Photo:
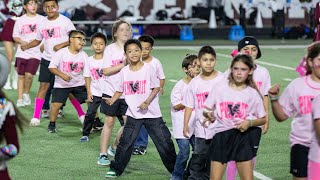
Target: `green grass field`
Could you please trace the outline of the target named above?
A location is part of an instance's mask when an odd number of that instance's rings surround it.
[[[18,180],[22,179],[26,180],[37,179],[103,179],[108,167],[101,167],[96,164],[99,148],[100,133],[96,132],[91,134],[89,143],[80,143],[79,139],[82,135],[80,131],[81,126],[75,111],[68,101],[65,111],[65,116],[57,120],[57,125],[58,133],[50,134],[47,131],[48,119],[42,119],[40,127],[30,127],[25,129],[25,133],[20,136],[21,151],[19,155],[9,162],[9,168],[12,178]],[[257,161],[256,171],[272,179],[282,180],[291,178],[289,171],[289,149],[288,136],[290,129],[290,119],[282,123],[277,123],[271,114],[270,127],[268,134],[262,136],[261,144],[259,149]],[[165,94],[161,97],[160,104],[164,119],[167,123],[171,128],[170,107],[170,93],[175,83],[170,81],[182,79],[185,75],[181,70],[181,62],[187,53],[197,53],[197,48],[194,49],[188,48],[179,50],[169,49],[155,49],[152,54],[162,61],[166,77]],[[124,173],[117,179],[134,180],[154,179],[158,180],[169,179],[170,175],[165,169],[150,138],[147,155],[141,156],[132,156],[131,160]],[[276,49],[274,48],[262,48],[262,57],[259,61],[291,67],[295,68],[305,51],[301,48]],[[295,71],[264,65],[270,72],[272,79],[272,83],[282,83],[282,89],[289,83],[286,79],[293,79],[299,76]],[[231,49],[216,49],[218,56],[218,62],[216,69],[220,71],[225,71],[229,65],[231,59],[224,56],[230,54]],[[20,109],[26,117],[31,118],[33,113],[33,106],[22,108]],[[33,100],[39,85],[36,77],[32,87],[31,96]],[[6,92],[13,101],[16,102],[18,92],[11,90]],[[117,121],[113,134],[112,142],[119,127],[119,123]]]

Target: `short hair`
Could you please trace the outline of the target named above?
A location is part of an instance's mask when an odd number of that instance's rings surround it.
[[[210,46],[203,46],[199,51],[198,56],[199,60],[204,54],[210,54],[216,58],[216,53],[214,49]]]
[[[97,32],[95,33],[91,36],[90,42],[92,45],[93,40],[96,38],[100,38],[104,40],[105,44],[107,44],[107,39],[106,35],[102,34],[104,33]]]
[[[69,39],[75,35],[78,34],[80,34],[86,37],[86,36],[85,32],[84,32],[80,30],[71,30],[69,33]]]
[[[141,42],[146,42],[151,44],[151,46],[152,48],[154,44],[154,40],[152,36],[148,35],[143,35],[141,36],[137,39]]]
[[[36,1],[34,2],[38,3],[40,2],[37,0],[24,0],[23,3],[25,5],[26,5],[31,1]]]
[[[182,64],[182,68],[184,68],[188,69],[188,66],[193,64],[191,63],[196,59],[198,58],[197,55],[193,54],[187,54],[185,58],[183,59]]]
[[[142,47],[140,41],[136,39],[129,39],[129,41],[128,39],[124,45],[124,49],[125,53],[126,53],[128,45],[135,44],[142,50]]]
[[[58,0],[43,0],[43,4],[50,1],[55,1],[56,3],[57,4],[58,4]]]

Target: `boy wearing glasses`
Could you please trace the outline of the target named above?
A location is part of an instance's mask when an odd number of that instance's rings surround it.
[[[65,103],[69,95],[72,94],[76,98],[79,103],[84,103],[87,98],[87,93],[84,80],[83,73],[84,66],[87,60],[88,56],[82,49],[86,42],[85,37],[85,33],[81,31],[77,30],[72,30],[69,34],[69,46],[61,49],[53,55],[50,64],[48,68],[55,77],[54,87],[52,93],[51,109],[50,118],[50,122],[48,128],[48,132],[52,133],[56,132],[56,127],[55,123],[57,118],[60,107]]]
[[[30,124],[33,126],[40,126],[40,116],[43,105],[45,101],[46,92],[48,91],[50,84],[54,83],[54,75],[49,71],[48,67],[53,54],[57,51],[69,45],[68,35],[71,30],[75,30],[74,26],[70,19],[58,13],[59,6],[57,0],[43,0],[43,9],[47,16],[43,22],[39,26],[36,39],[26,44],[21,45],[22,51],[32,48],[39,45],[43,41],[44,46],[44,50],[40,64],[40,72],[39,79],[40,85],[35,101],[34,114]],[[84,113],[79,102],[75,99],[70,101],[77,111],[79,117],[84,117]]]

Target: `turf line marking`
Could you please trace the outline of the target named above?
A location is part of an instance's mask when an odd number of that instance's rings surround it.
[[[261,180],[272,180],[272,179],[256,171],[254,171],[254,176]]]
[[[282,80],[290,82],[294,80],[289,78],[285,78]]]
[[[179,82],[177,80],[173,79],[169,79],[169,82]]]

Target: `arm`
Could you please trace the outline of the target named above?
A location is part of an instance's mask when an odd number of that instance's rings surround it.
[[[49,68],[49,69],[51,72],[52,73],[55,75],[60,77],[64,80],[68,82],[70,82],[72,78],[68,75],[62,72],[56,68]]]
[[[105,99],[107,104],[109,104],[111,106],[116,100],[120,98],[123,93],[121,92],[116,91],[112,97],[113,98],[103,98],[101,99]]]
[[[24,51],[31,48],[38,46],[40,43],[41,45],[41,41],[34,39],[36,40],[34,40],[29,43],[25,44],[21,44],[21,48],[23,52]]]
[[[159,86],[158,88],[153,88],[152,91],[149,96],[142,104],[137,107],[140,108],[144,110],[146,110],[150,104],[159,92],[160,90]]]
[[[184,122],[183,135],[188,138],[190,137],[189,132],[189,123],[192,112],[193,109],[188,107],[185,107],[184,116]]]
[[[279,98],[280,84],[275,84],[269,91],[269,95],[271,102],[272,111],[274,116],[278,122],[280,122],[284,121],[288,119],[288,117],[283,110],[283,109],[278,100]]]
[[[318,141],[320,145],[320,117],[319,119],[315,119],[314,122],[316,136],[318,140]]]
[[[242,132],[246,131],[247,129],[251,127],[255,127],[263,125],[266,123],[266,120],[264,116],[263,118],[261,118],[253,120],[245,120],[241,122],[236,124],[236,129],[238,129]]]
[[[164,90],[163,90],[165,83],[165,79],[160,79],[160,92],[162,96],[164,94]]]
[[[85,84],[87,91],[88,101],[92,102],[93,98],[90,87],[91,83],[91,77],[85,77]]]
[[[185,109],[185,106],[184,105],[180,103],[180,104],[173,106],[173,109],[177,111],[179,111]]]
[[[267,132],[269,128],[269,99],[268,95],[267,95],[263,97],[264,107],[266,114],[266,118],[265,116],[266,122],[263,126],[262,128],[262,132],[263,134],[267,133]]]
[[[21,38],[17,37],[13,37],[13,39],[15,42],[15,43],[23,45],[23,44],[27,44],[27,42],[22,40]]]
[[[126,65],[125,62],[120,64],[119,65],[107,68],[103,68],[103,73],[105,76],[109,76],[117,73]]]
[[[55,51],[57,51],[65,47],[69,46],[69,41],[67,41],[65,42],[54,46],[53,49]]]

